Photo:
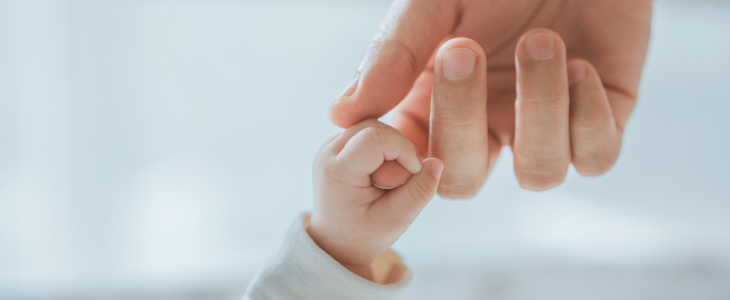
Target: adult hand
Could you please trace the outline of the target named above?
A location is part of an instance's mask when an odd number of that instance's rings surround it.
[[[597,176],[609,170],[618,157],[623,129],[633,109],[649,40],[652,5],[651,0],[545,0],[541,1],[489,0],[437,0],[431,1],[397,0],[366,53],[353,82],[329,109],[330,120],[345,129],[367,118],[377,118],[396,107],[392,124],[414,143],[421,153],[440,158],[445,165],[438,191],[442,196],[453,198],[471,197],[481,188],[502,147],[512,146],[516,178],[524,189],[543,190],[558,186],[563,180],[571,162],[582,176]],[[393,164],[382,167],[393,169]]]

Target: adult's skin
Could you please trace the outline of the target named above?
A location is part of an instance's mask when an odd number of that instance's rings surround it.
[[[451,199],[472,197],[483,185],[503,146],[512,146],[516,178],[524,189],[545,190],[561,184],[571,163],[582,176],[596,176],[607,172],[614,164],[620,151],[623,129],[634,107],[650,34],[652,0],[436,0],[430,1],[396,0],[375,39],[368,48],[353,82],[330,108],[329,117],[336,125],[346,128],[368,118],[377,118],[396,107],[392,124],[414,143],[421,153],[440,158],[445,165],[438,193]],[[396,185],[407,172],[394,162],[380,169],[389,171],[372,175],[380,180],[379,186]]]

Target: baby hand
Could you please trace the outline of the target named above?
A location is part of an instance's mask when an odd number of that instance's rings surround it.
[[[421,162],[414,145],[397,130],[376,120],[370,119],[353,126],[326,143],[318,153],[314,166],[315,205],[308,232],[317,245],[345,267],[364,278],[371,279],[370,266],[377,256],[388,250],[410,225],[425,206],[435,196],[443,166],[443,162],[435,158],[429,158]],[[412,174],[405,184],[391,190],[384,190],[372,185],[371,176],[385,161],[396,161]]]

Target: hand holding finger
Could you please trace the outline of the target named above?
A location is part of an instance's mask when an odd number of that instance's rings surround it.
[[[336,156],[333,163],[334,173],[344,181],[355,186],[367,187],[372,185],[370,176],[387,161],[396,161],[413,175],[421,172],[421,164],[414,145],[399,132],[391,127],[367,127],[356,133]]]
[[[390,190],[402,185],[413,175],[400,164],[396,161],[385,161],[371,176],[371,181],[374,186],[384,190]]]
[[[423,168],[419,173],[410,177],[406,183],[387,193],[373,205],[373,211],[389,211],[391,215],[398,217],[398,221],[410,224],[417,216],[431,199],[435,196],[444,166],[443,162],[436,158],[429,158],[423,161]]]

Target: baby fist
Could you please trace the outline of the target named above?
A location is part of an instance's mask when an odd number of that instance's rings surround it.
[[[421,161],[414,145],[397,130],[376,120],[366,120],[346,130],[324,145],[316,157],[314,168],[315,205],[308,231],[313,240],[326,252],[348,269],[365,278],[370,279],[370,265],[377,256],[388,250],[410,225],[425,206],[435,195],[444,163],[434,157]],[[371,175],[386,162],[397,162],[413,175],[404,184],[392,190],[381,189],[373,185]]]

